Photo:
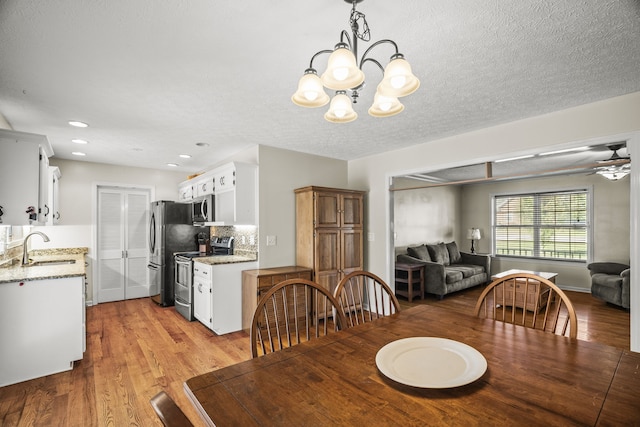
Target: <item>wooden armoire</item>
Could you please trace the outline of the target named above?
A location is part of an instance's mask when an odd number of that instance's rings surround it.
[[[352,271],[363,270],[364,220],[364,199],[365,191],[360,191],[310,186],[295,190],[296,204],[296,264],[301,267],[307,267],[313,270],[313,280],[333,292],[341,279]]]

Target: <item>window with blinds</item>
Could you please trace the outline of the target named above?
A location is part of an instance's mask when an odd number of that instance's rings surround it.
[[[589,192],[585,189],[568,191],[536,193],[512,195],[497,195],[493,197],[493,242],[495,254],[515,257],[538,258],[559,260],[586,261],[588,256],[590,218],[589,205]]]

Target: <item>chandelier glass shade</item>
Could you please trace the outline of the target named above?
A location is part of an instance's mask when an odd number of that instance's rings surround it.
[[[373,103],[367,112],[374,117],[388,117],[402,112],[405,108],[397,99],[413,93],[421,86],[419,80],[412,72],[411,67],[398,50],[398,46],[394,41],[386,39],[375,42],[365,51],[358,62],[358,39],[369,42],[370,38],[369,28],[364,15],[356,10],[356,4],[364,0],[343,0],[352,4],[350,20],[352,39],[344,29],[340,36],[340,42],[336,44],[333,50],[323,50],[314,54],[307,69],[298,84],[298,89],[291,98],[294,104],[304,107],[313,108],[324,106],[329,102],[329,95],[325,92],[325,88],[336,92],[329,109],[324,116],[326,120],[335,123],[346,123],[355,120],[358,116],[353,107],[365,85],[365,75],[362,68],[365,63],[371,63],[377,66],[382,74],[382,79],[377,87]],[[368,56],[372,49],[384,44],[390,44],[396,49],[385,68],[378,60]],[[317,56],[329,54],[326,70],[319,77],[313,63]]]

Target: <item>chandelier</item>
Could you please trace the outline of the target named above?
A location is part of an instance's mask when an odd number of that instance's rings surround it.
[[[353,5],[349,21],[352,33],[352,38],[345,29],[340,33],[340,42],[336,44],[334,50],[321,50],[312,56],[309,67],[299,81],[297,90],[292,97],[292,101],[299,106],[313,108],[324,106],[329,102],[329,97],[323,88],[335,91],[335,95],[331,101],[329,110],[323,115],[327,121],[337,123],[347,123],[355,120],[358,116],[353,107],[365,85],[365,77],[362,68],[365,63],[375,64],[384,75],[377,87],[372,106],[368,110],[369,114],[375,117],[388,117],[403,112],[404,108],[397,98],[416,92],[421,82],[413,75],[410,65],[399,51],[396,43],[388,39],[376,41],[367,49],[358,62],[358,39],[366,42],[370,42],[370,33],[368,24],[363,13],[356,11],[356,4],[364,0],[343,0]],[[379,61],[369,56],[371,50],[382,44],[391,44],[395,49],[395,53],[391,56],[388,64],[384,68]],[[329,53],[327,69],[320,77],[312,64],[317,56]]]

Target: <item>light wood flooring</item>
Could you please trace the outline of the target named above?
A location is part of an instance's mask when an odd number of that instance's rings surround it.
[[[149,404],[149,399],[162,389],[168,392],[196,426],[204,425],[183,391],[183,382],[188,378],[251,358],[248,334],[241,332],[218,336],[197,322],[188,322],[171,308],[161,308],[147,298],[120,302],[101,304],[87,309],[87,350],[82,361],[77,362],[75,368],[71,371],[0,388],[0,426],[162,426]],[[589,294],[569,292],[579,317],[579,338],[629,349],[629,313],[592,298]],[[424,301],[414,300],[414,304],[433,304],[466,313],[471,312],[482,288],[478,287],[445,297],[442,302],[429,295]],[[402,307],[413,305],[400,298]]]

